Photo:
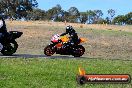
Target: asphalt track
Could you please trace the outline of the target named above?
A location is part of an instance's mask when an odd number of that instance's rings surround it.
[[[0,55],[0,59],[12,59],[10,58],[15,59],[20,58],[27,59],[34,58],[32,59],[36,58],[47,59],[68,59],[66,60],[74,59],[78,60],[83,59],[91,60],[89,59],[98,60],[117,60],[128,61],[132,61],[132,59],[118,59],[104,58],[96,58],[85,56],[78,57],[74,57],[70,55],[58,55],[56,54],[52,56],[48,56],[39,54],[33,55],[35,54],[14,54],[11,56],[3,56],[1,53]]]
[[[75,57],[68,55],[55,55],[51,56],[41,55],[27,54],[14,54],[11,56],[4,56],[1,54],[0,53],[0,58],[43,58],[56,59],[60,58],[61,59],[68,59],[75,58]],[[86,59],[88,57],[82,57],[84,56],[80,57],[76,57],[77,60],[77,58],[80,59]]]

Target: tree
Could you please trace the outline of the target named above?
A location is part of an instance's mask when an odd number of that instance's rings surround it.
[[[104,19],[102,18],[99,18],[98,22],[97,20],[97,24],[103,24],[108,22]]]
[[[120,24],[132,24],[132,12],[129,13],[125,15],[119,15],[113,19],[112,23],[117,24],[117,23]]]
[[[132,12],[129,13],[125,15],[126,23],[127,24],[132,24]]]
[[[66,11],[64,11],[64,15],[63,19],[67,21],[68,22],[69,22],[69,18],[67,17],[69,17],[69,13]]]
[[[113,23],[116,24],[117,24],[117,23],[121,25],[125,23],[126,22],[125,17],[124,15],[119,15],[113,19]]]
[[[28,13],[27,18],[26,16],[26,20],[46,20],[47,19],[46,16],[46,12],[43,10],[36,8],[38,9],[33,9],[33,11],[29,12]]]
[[[88,16],[86,12],[82,13],[79,14],[81,14],[80,17],[80,22],[82,23],[86,23],[88,19]]]
[[[58,4],[54,7],[57,9],[57,12],[61,12],[62,8],[60,4]]]
[[[68,13],[69,17],[68,15],[68,21],[71,22],[76,22],[77,19],[80,14],[77,8],[75,7],[70,7],[70,9],[68,11],[69,15]]]
[[[107,11],[110,16],[110,23],[111,23],[113,18],[115,14],[115,10],[111,9],[110,9]]]
[[[105,18],[107,24],[111,23],[110,22],[110,18],[108,17]]]
[[[56,19],[57,19],[58,15],[58,14],[62,12],[62,9],[60,5],[58,3],[54,8],[53,6],[51,10],[50,8],[47,12],[47,15],[48,19],[53,19],[51,18]]]
[[[79,16],[80,14],[77,8],[75,7],[70,7],[70,9],[68,11],[71,16]]]
[[[34,7],[37,7],[38,5],[37,1],[35,0],[0,0],[0,9],[1,7],[0,11],[1,9],[1,14],[3,14],[9,17],[9,18],[13,18],[18,19],[19,18],[26,17],[27,16],[27,12],[30,11],[32,11]]]
[[[94,23],[97,23],[99,19],[99,18],[103,16],[103,14],[102,10],[94,10],[95,15],[94,19]]]
[[[90,24],[94,22],[94,18],[96,14],[95,15],[94,11],[90,10],[87,11],[88,19],[88,23]]]

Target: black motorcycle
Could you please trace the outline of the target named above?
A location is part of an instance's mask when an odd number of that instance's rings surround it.
[[[18,47],[18,45],[16,41],[14,40],[20,37],[23,33],[24,32],[13,31],[9,31],[8,34],[8,36],[4,36],[1,43],[2,45],[2,50],[0,52],[4,55],[9,56],[7,55],[11,55],[15,53]]]

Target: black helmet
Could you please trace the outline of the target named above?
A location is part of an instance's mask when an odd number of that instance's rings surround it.
[[[70,25],[66,27],[66,33],[70,33],[75,31],[72,26],[70,26]]]

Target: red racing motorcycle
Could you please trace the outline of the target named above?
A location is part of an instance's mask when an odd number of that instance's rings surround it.
[[[51,43],[44,48],[44,54],[47,56],[51,56],[56,53],[56,54],[65,55],[71,55],[75,57],[79,57],[83,55],[85,51],[85,48],[80,44],[82,43],[86,41],[86,39],[82,38],[80,38],[78,39],[78,43],[71,46],[68,46],[68,49],[63,49],[63,47],[62,46],[69,41],[69,37],[65,36],[60,36],[58,34],[54,35],[51,39]]]

